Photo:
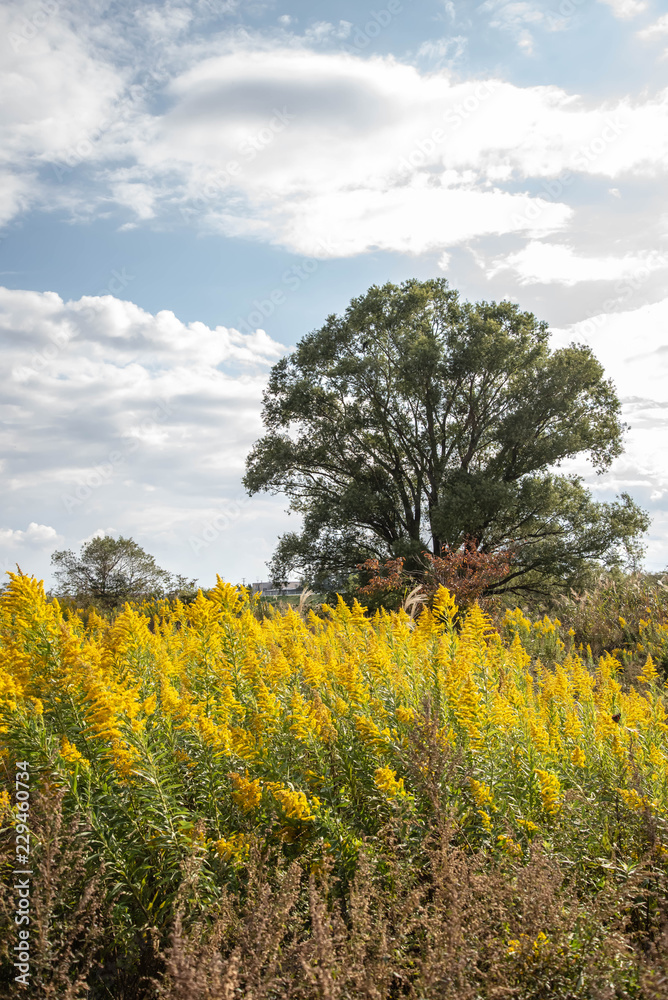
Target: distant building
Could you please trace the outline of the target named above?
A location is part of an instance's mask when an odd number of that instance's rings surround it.
[[[287,587],[278,590],[271,581],[264,581],[251,584],[253,594],[260,592],[265,596],[297,596],[301,594],[304,588],[302,584],[298,581],[288,581]]]

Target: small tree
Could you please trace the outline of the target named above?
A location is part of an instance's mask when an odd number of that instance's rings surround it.
[[[94,605],[102,610],[111,610],[128,601],[171,596],[191,592],[197,584],[195,580],[188,581],[184,576],[171,574],[157,566],[154,557],[147,553],[131,538],[105,536],[94,538],[83,546],[78,556],[69,549],[53,553],[51,560],[55,570],[54,575],[57,582],[56,595],[70,598],[83,607]]]

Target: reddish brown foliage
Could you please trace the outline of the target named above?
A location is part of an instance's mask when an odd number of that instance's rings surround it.
[[[475,539],[468,538],[460,548],[452,549],[448,546],[443,546],[441,556],[435,556],[425,551],[424,556],[426,567],[423,572],[410,574],[403,569],[404,561],[403,556],[383,562],[372,558],[356,566],[372,575],[368,583],[359,590],[359,595],[386,603],[388,598],[392,598],[419,582],[426,597],[431,598],[440,586],[444,586],[453,593],[458,604],[464,608],[476,601],[495,583],[503,579],[510,571],[513,555],[512,549],[489,553],[479,550]]]
[[[359,590],[359,594],[375,597],[394,591],[400,591],[405,588],[408,578],[403,571],[404,557],[399,557],[382,563],[376,559],[369,559],[362,563],[357,565],[358,569],[374,574],[369,582]]]
[[[510,571],[513,556],[511,549],[488,553],[479,550],[475,540],[468,538],[462,547],[454,550],[444,544],[440,558],[425,552],[424,557],[428,564],[424,581],[425,588],[431,596],[440,586],[444,586],[453,593],[460,606],[466,606],[475,602],[495,583],[503,579]]]

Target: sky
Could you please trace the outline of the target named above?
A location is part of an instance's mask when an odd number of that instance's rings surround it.
[[[247,453],[262,433],[262,395],[271,367],[306,335],[374,284],[442,276],[469,301],[511,299],[549,324],[553,346],[588,343],[617,387],[628,426],[624,453],[602,477],[580,458],[561,469],[579,473],[601,501],[626,491],[653,516],[644,565],[654,571],[668,567],[668,94],[668,5],[666,0],[380,0],[372,7],[346,0],[138,2],[6,0],[0,9],[0,345],[2,352],[0,570],[20,568],[51,583],[50,554],[104,534],[131,536],[166,569],[212,586],[216,573],[233,582],[264,580],[279,535],[300,527],[284,496],[247,495],[241,483]]]

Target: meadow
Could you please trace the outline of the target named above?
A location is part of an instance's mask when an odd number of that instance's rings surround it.
[[[31,576],[14,575],[0,599],[0,696],[2,921],[0,982],[5,996],[28,996],[13,972],[16,837],[22,818],[14,792],[17,772],[29,774],[31,895],[31,995],[64,998],[333,998],[668,997],[668,723],[665,666],[668,661],[668,621],[651,607],[641,608],[632,639],[623,615],[616,615],[620,646],[600,650],[586,641],[587,615],[573,604],[570,624],[546,615],[533,621],[518,607],[492,617],[476,603],[463,612],[443,586],[415,618],[404,610],[367,613],[359,603],[275,608],[224,581],[191,602],[127,607],[113,619],[62,609]]]

